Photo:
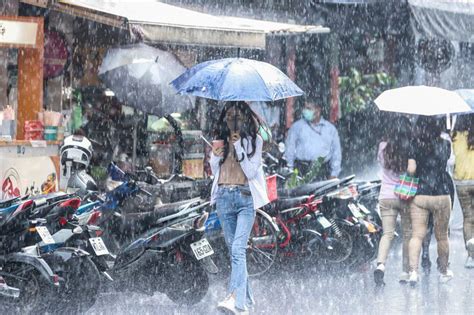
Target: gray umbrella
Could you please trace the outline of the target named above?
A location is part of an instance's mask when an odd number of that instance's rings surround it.
[[[176,58],[173,54],[140,43],[140,44],[123,46],[118,48],[109,49],[99,69],[99,75],[108,88],[110,88],[118,99],[125,104],[140,110],[148,114],[162,116],[176,112],[182,112],[194,106],[194,97],[177,95],[173,88],[168,83],[184,72],[186,69]]]

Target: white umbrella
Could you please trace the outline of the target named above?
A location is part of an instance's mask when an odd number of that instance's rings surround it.
[[[387,111],[410,114],[430,116],[464,112],[469,111],[471,107],[457,93],[436,87],[418,86],[409,86],[398,88],[385,91],[374,100],[380,110]]]

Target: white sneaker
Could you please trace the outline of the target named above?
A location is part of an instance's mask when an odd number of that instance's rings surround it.
[[[217,308],[231,313],[237,315],[246,315],[250,314],[248,310],[241,310],[235,307],[235,299],[233,295],[228,295],[224,300],[219,303],[218,304]]]
[[[470,256],[468,256],[468,257],[465,264],[465,268],[472,269],[470,268],[474,268],[474,258]]]
[[[417,271],[411,271],[409,274],[409,281],[410,285],[414,286],[417,285],[418,281],[419,281],[419,277]]]
[[[445,274],[440,274],[439,279],[440,283],[446,283],[452,279],[454,275],[452,271],[451,270],[447,270]]]
[[[405,284],[409,281],[410,277],[410,274],[407,272],[402,272],[399,277],[399,281],[400,283]]]

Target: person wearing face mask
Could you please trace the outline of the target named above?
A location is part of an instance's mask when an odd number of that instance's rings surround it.
[[[321,114],[321,105],[314,100],[306,99],[302,114],[302,118],[294,123],[288,132],[288,136],[285,143],[286,147],[285,157],[287,161],[287,165],[291,169],[295,168],[299,170],[299,174],[304,175],[311,169],[312,163],[320,158],[325,159],[319,175],[317,179],[323,180],[328,179],[337,178],[341,170],[341,147],[338,132],[334,125],[323,118]]]

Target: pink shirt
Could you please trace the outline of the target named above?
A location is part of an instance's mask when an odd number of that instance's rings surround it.
[[[381,172],[381,176],[382,183],[380,192],[379,196],[379,200],[386,199],[399,199],[394,193],[395,186],[398,184],[400,175],[391,170],[384,168],[384,159],[383,152],[387,144],[386,142],[381,142],[379,145],[377,159],[382,168]]]

